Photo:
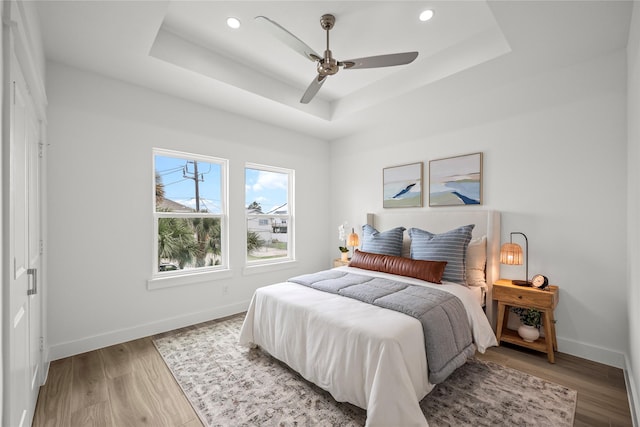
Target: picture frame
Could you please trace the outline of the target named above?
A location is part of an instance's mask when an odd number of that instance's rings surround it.
[[[423,193],[422,188],[423,184],[423,162],[414,163],[384,168],[383,169],[383,208],[423,207]]]
[[[429,161],[429,207],[450,206],[482,205],[482,184],[483,152],[469,154],[434,160]]]

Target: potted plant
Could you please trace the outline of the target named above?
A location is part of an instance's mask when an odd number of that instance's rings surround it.
[[[534,308],[529,308],[515,307],[510,310],[518,315],[522,324],[518,329],[518,334],[527,342],[533,342],[539,338],[539,330],[541,326],[542,313],[538,310]]]
[[[349,250],[346,246],[346,240],[345,225],[348,223],[345,221],[344,223],[339,225],[338,230],[338,236],[340,241],[344,242],[344,246],[339,246],[339,249],[341,253],[341,260],[344,261],[348,261],[348,254]]]

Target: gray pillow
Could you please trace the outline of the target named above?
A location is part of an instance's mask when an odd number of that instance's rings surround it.
[[[411,228],[407,231],[411,239],[411,259],[438,261],[448,261],[441,280],[453,282],[466,285],[465,276],[465,261],[467,248],[472,236],[472,231],[475,225],[470,225],[462,226],[444,233],[436,234],[416,228]]]
[[[367,224],[362,227],[363,237],[363,241],[361,245],[361,250],[365,252],[387,255],[397,256],[401,257],[404,227],[398,227],[382,232],[380,232],[370,225]]]

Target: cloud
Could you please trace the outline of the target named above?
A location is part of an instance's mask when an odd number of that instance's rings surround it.
[[[264,171],[260,171],[258,175],[257,180],[252,186],[252,191],[261,191],[265,189],[281,189],[288,190],[288,185],[287,181],[288,179],[288,175],[283,173],[277,173]]]

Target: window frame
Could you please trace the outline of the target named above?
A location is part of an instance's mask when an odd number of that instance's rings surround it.
[[[278,258],[250,260],[246,248],[246,242],[244,247],[245,259],[245,273],[250,273],[252,269],[256,272],[263,271],[262,267],[273,268],[287,264],[296,262],[295,253],[295,228],[294,201],[295,169],[285,168],[248,162],[244,166],[244,176],[245,192],[247,187],[246,175],[247,169],[284,174],[288,175],[287,184],[287,214],[249,214],[246,209],[246,192],[244,199],[245,218],[244,223],[245,235],[245,243],[249,232],[248,225],[248,220],[251,218],[261,219],[280,218],[286,219],[287,223],[287,256]]]
[[[211,156],[180,151],[157,148],[152,148],[152,198],[151,202],[153,221],[153,234],[151,272],[151,277],[147,282],[148,290],[198,283],[205,281],[231,277],[229,265],[229,244],[228,183],[229,163],[227,159]],[[189,161],[193,160],[220,165],[220,213],[196,212],[167,212],[157,211],[155,195],[155,188],[156,156],[171,157]],[[220,222],[220,252],[221,264],[212,266],[201,267],[185,270],[159,271],[158,258],[158,226],[160,218],[218,218]]]

